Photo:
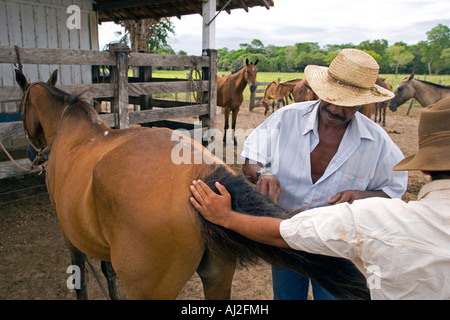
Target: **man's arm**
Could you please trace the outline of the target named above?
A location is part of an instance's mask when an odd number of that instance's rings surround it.
[[[340,203],[349,202],[350,204],[355,200],[363,199],[371,197],[377,197],[390,198],[386,193],[381,190],[370,191],[350,190],[345,190],[347,191],[340,192],[335,195],[330,199],[328,203],[331,204],[336,204]]]
[[[241,234],[246,237],[255,241],[279,247],[289,247],[280,234],[280,224],[282,220],[277,218],[253,216],[236,212],[231,209],[231,197],[225,187],[216,181],[216,186],[220,193],[220,196],[213,191],[201,180],[197,180],[192,182],[191,191],[194,196],[190,198],[190,202],[203,216],[207,220],[213,223],[217,224]]]

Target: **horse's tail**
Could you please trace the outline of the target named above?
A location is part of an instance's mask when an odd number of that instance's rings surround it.
[[[370,299],[366,279],[350,261],[345,259],[312,254],[291,249],[280,248],[255,242],[235,232],[206,221],[199,213],[199,219],[204,239],[210,252],[226,261],[232,262],[237,260],[240,265],[252,265],[261,259],[275,266],[286,266],[305,276],[313,278],[337,298],[344,299]],[[218,166],[198,177],[211,187],[214,191],[218,193],[214,185],[217,180],[226,187],[231,196],[233,210],[243,213],[258,216],[268,216],[282,218],[288,218],[288,214],[278,206],[268,201],[255,190],[242,176],[233,174],[224,166]]]

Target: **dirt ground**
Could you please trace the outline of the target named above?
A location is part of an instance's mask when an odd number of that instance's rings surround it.
[[[0,180],[0,299],[50,299],[54,300],[75,299],[75,294],[65,286],[69,275],[66,271],[70,263],[69,255],[55,214],[46,191],[44,175],[32,175]],[[232,290],[232,299],[253,300],[273,299],[270,267],[264,263],[249,268],[237,270],[234,278]],[[415,153],[417,149],[417,135],[418,117],[421,107],[412,108],[410,115],[406,116],[406,108],[402,107],[395,113],[388,111],[384,128],[406,156]],[[244,104],[239,114],[237,128],[245,129],[254,128],[266,118],[261,107],[252,112],[248,112],[248,104]],[[204,298],[199,278],[195,273],[179,295],[177,299],[195,300]],[[430,180],[418,172],[410,173],[408,188],[403,200],[415,200],[420,187]],[[106,299],[91,272],[88,286],[90,299]],[[223,116],[218,108],[217,117],[217,128],[223,128]],[[99,261],[91,259],[99,275]],[[241,165],[232,165],[233,169],[241,174]],[[120,297],[125,299],[126,295],[119,283]]]

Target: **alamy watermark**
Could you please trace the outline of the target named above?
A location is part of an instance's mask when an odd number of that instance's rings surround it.
[[[66,13],[70,15],[67,19],[66,21],[66,25],[69,30],[76,29],[81,29],[81,10],[79,6],[75,5],[71,5],[67,7],[66,12]]]

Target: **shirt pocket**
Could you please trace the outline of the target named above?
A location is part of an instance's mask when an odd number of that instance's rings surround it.
[[[368,191],[367,189],[370,182],[370,177],[358,175],[348,171],[344,171],[338,170],[333,175],[333,189],[336,190],[336,193],[341,192],[347,190],[353,190]]]

